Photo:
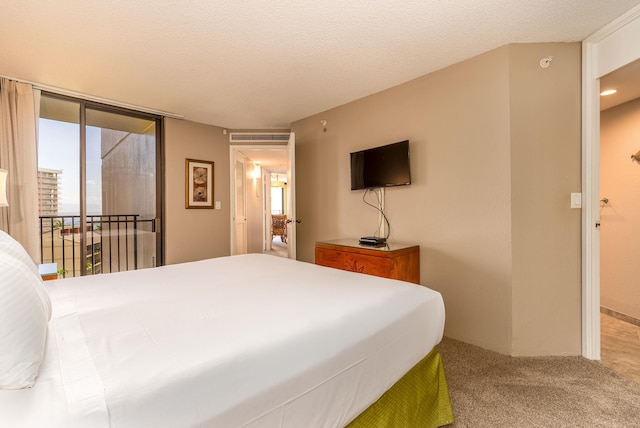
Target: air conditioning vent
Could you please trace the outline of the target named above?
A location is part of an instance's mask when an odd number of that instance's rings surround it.
[[[241,143],[252,142],[250,143],[268,142],[272,143],[277,142],[288,142],[290,133],[230,133],[230,142],[235,143]]]

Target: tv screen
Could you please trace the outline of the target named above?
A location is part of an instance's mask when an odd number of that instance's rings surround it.
[[[375,188],[406,185],[411,185],[409,153],[409,140],[350,153],[351,166],[351,190],[370,189]]]

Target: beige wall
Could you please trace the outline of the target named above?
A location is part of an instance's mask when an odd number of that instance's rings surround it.
[[[313,262],[314,240],[371,235],[377,228],[377,214],[362,202],[362,192],[349,191],[349,152],[406,139],[411,140],[412,185],[385,191],[392,240],[419,244],[421,248],[421,283],[441,292],[447,309],[446,335],[504,353],[521,355],[580,354],[580,210],[569,211],[569,193],[580,189],[580,44],[569,44],[508,45],[396,87],[292,124],[297,140],[296,172],[298,231],[298,259]],[[553,55],[561,70],[530,78],[542,56]],[[554,237],[549,244],[562,243],[562,252],[553,263],[539,250],[548,236]],[[550,164],[539,170],[522,156],[529,148],[548,156]],[[538,222],[529,208],[543,211],[543,222]],[[549,325],[570,324],[549,332]],[[531,205],[529,192],[540,205]],[[327,119],[326,133],[319,123]]]
[[[221,128],[184,120],[166,119],[165,125],[165,263],[172,264],[228,255],[230,251],[229,174],[229,149],[228,136],[224,135]],[[221,201],[221,209],[185,209],[185,162],[185,158],[214,161],[214,201]]]
[[[640,186],[640,164],[631,161],[630,155],[640,151],[640,98],[601,112],[601,197],[610,199],[608,203],[603,205],[600,211],[601,227],[600,235],[601,243],[601,305],[618,312],[640,319],[640,289],[637,285],[637,264],[640,259]]]
[[[512,260],[513,338],[512,355],[563,354],[581,354],[581,209],[570,209],[570,193],[581,191],[581,47],[579,43],[569,44],[511,44],[509,67],[511,128]],[[555,58],[547,69],[539,67],[539,60],[548,56]]]

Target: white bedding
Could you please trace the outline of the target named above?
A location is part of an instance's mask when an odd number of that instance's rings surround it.
[[[53,306],[45,359],[35,386],[25,390],[0,390],[0,426],[27,427],[342,427],[355,418],[432,349],[441,340],[444,326],[444,307],[440,294],[424,287],[265,255],[243,255],[128,272],[46,282]]]

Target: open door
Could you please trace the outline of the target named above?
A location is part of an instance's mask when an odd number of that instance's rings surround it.
[[[287,211],[288,215],[287,226],[287,240],[288,258],[296,260],[296,230],[297,224],[301,222],[296,216],[295,191],[295,133],[291,131],[288,142],[289,166],[287,173]]]
[[[231,255],[242,254],[246,254],[247,250],[247,225],[246,202],[246,174],[245,170],[246,166],[245,158],[240,152],[234,151],[234,183],[233,220],[234,233],[235,239],[231,240],[233,245],[231,251]]]

